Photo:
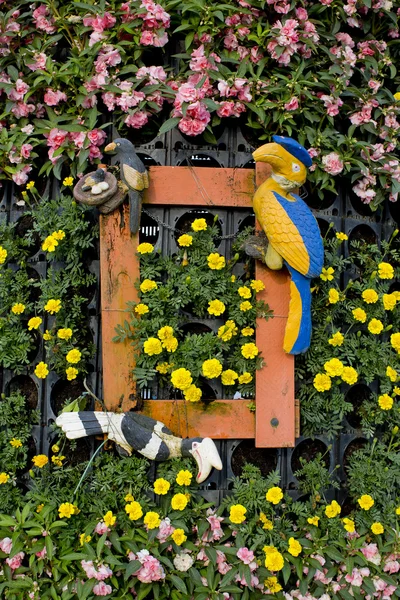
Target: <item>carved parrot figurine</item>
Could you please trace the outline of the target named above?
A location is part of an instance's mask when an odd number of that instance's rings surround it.
[[[134,146],[128,139],[118,138],[105,147],[104,152],[115,155],[114,161],[119,163],[120,167],[120,178],[127,187],[129,191],[130,215],[130,230],[135,235],[139,229],[140,222],[142,199],[142,191],[149,186],[148,173],[143,163],[137,155]]]
[[[198,468],[197,482],[201,483],[207,478],[213,467],[222,471],[222,463],[217,449],[212,439],[208,438],[196,438],[184,439],[176,437],[171,432],[163,423],[137,413],[129,412],[119,414],[111,412],[91,411],[83,411],[81,412],[64,412],[57,417],[56,423],[64,432],[69,439],[75,439],[93,435],[108,434],[108,439],[112,440],[129,455],[135,450],[151,460],[164,461],[170,458],[182,457],[194,457]]]
[[[255,162],[267,162],[272,168],[271,176],[256,190],[253,200],[254,212],[269,242],[264,258],[267,266],[273,270],[281,269],[285,263],[291,275],[289,312],[284,339],[284,350],[291,354],[298,354],[306,351],[310,344],[312,326],[311,319],[311,296],[310,285],[311,279],[320,275],[323,265],[324,255],[323,244],[317,221],[306,204],[293,190],[304,184],[307,174],[306,167],[311,166],[312,162],[307,150],[296,141],[288,137],[273,135],[273,143],[265,144],[256,150],[253,155]]]

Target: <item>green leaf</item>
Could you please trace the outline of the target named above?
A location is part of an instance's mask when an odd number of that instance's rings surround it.
[[[188,594],[187,588],[183,580],[179,577],[171,573],[170,578],[175,587],[181,592],[185,594]]]
[[[157,135],[161,135],[172,129],[178,124],[181,119],[180,117],[173,117],[164,122],[160,128]]]
[[[128,563],[125,570],[124,577],[125,582],[128,578],[132,576],[134,572],[138,571],[141,565],[140,561],[137,560],[133,560]]]
[[[142,583],[140,586],[139,591],[137,596],[137,600],[142,600],[151,592],[152,588],[152,584],[150,583],[145,583],[147,584]]]

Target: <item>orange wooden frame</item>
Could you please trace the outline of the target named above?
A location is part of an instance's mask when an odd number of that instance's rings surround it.
[[[275,316],[267,321],[260,319],[256,331],[256,342],[267,364],[256,376],[256,413],[252,413],[248,408],[249,400],[219,400],[209,403],[187,403],[182,400],[145,400],[141,412],[163,422],[181,437],[208,436],[217,439],[234,439],[255,438],[257,447],[290,447],[295,443],[294,357],[285,354],[282,347],[289,302],[289,280],[286,272],[271,272],[257,261],[256,278],[264,280],[266,287],[259,297],[267,301]],[[100,251],[103,381],[103,394],[108,410],[128,410],[135,407],[135,388],[132,376],[135,356],[129,343],[114,343],[115,327],[126,319],[126,302],[138,299],[134,284],[139,275],[139,263],[136,253],[139,236],[131,236],[129,229],[129,207],[125,204],[121,210],[100,218]],[[190,208],[212,206],[251,208],[254,191],[269,175],[268,166],[257,164],[256,177],[253,170],[179,167],[150,167],[150,185],[144,196],[144,203],[151,205],[176,205]]]

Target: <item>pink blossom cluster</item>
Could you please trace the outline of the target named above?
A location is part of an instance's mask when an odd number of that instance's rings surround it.
[[[178,86],[174,102],[174,108],[172,116],[181,118],[178,124],[179,129],[184,133],[190,136],[194,136],[202,134],[211,119],[211,115],[206,105],[203,101],[211,89],[207,77],[201,87],[196,87],[196,85],[202,77],[196,74],[189,77],[188,81]],[[185,109],[185,115],[183,114]]]
[[[107,565],[100,563],[95,567],[92,560],[87,561],[83,560],[81,562],[82,569],[85,571],[87,577],[90,579],[94,578],[98,581],[103,581],[108,578],[112,576],[113,572]]]
[[[322,157],[322,161],[323,169],[328,173],[333,176],[337,175],[343,171],[344,164],[340,157],[337,153],[333,152]]]
[[[161,5],[157,4],[152,0],[143,0],[139,8],[147,11],[137,16],[139,16],[143,21],[142,30],[140,40],[140,44],[147,46],[162,47],[166,45],[168,41],[168,33],[164,30],[170,28],[170,15],[165,11]],[[129,10],[124,12],[129,14]]]
[[[300,7],[296,9],[296,15],[297,19],[288,19],[284,21],[277,20],[273,26],[273,39],[267,44],[267,49],[273,59],[277,60],[279,64],[287,66],[290,62],[293,55],[298,52],[304,58],[311,58],[311,48],[307,43],[307,39],[313,44],[318,43],[319,37],[315,25],[309,20],[307,11],[304,8]]]
[[[156,538],[162,543],[166,542],[168,537],[174,532],[175,528],[175,527],[171,525],[171,520],[167,517],[163,519],[162,519],[157,533]]]
[[[104,33],[105,30],[110,28],[114,26],[116,22],[116,18],[110,13],[106,11],[103,15],[90,16],[86,16],[83,20],[83,24],[93,30],[90,36],[89,41],[89,46],[91,47],[95,44],[104,40],[106,36]]]
[[[248,57],[252,63],[256,64],[262,59],[262,53],[256,44],[249,48],[244,44],[245,38],[250,34],[250,30],[249,26],[260,16],[260,10],[248,4],[249,12],[244,13],[240,12],[225,18],[225,24],[229,27],[224,33],[224,46],[227,50],[237,52],[241,61]],[[208,43],[212,41],[211,36],[203,35],[200,41],[203,43]],[[240,5],[245,7],[246,2]]]
[[[50,12],[47,6],[42,4],[33,10],[33,17],[35,26],[38,30],[43,31],[49,34],[55,33],[56,30],[54,18],[50,16]]]
[[[21,29],[21,25],[16,21],[20,15],[20,10],[16,10],[11,13],[6,14],[4,18],[0,24],[0,56],[6,56],[10,54],[10,47],[12,43],[13,39],[12,33],[18,33]]]
[[[66,149],[68,146],[73,148],[79,152],[83,148],[89,148],[89,158],[92,160],[102,158],[102,154],[99,147],[104,144],[106,137],[105,132],[99,129],[95,129],[91,131],[69,132],[60,129],[54,128],[50,130],[49,134],[45,134],[47,141],[47,146],[49,146],[48,155],[50,160],[54,165],[59,160],[60,154],[54,156],[55,151],[64,146]]]
[[[148,550],[144,549],[136,553],[130,552],[128,556],[130,561],[137,560],[141,563],[141,567],[133,574],[140,581],[143,583],[150,583],[154,581],[159,581],[164,579],[166,575],[162,565],[161,565],[160,561],[150,554]]]

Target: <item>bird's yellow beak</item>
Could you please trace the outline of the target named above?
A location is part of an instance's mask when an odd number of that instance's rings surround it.
[[[116,144],[113,142],[112,142],[108,144],[104,149],[105,152],[113,152],[116,148]]]
[[[283,154],[287,154],[285,150],[279,144],[273,143],[269,143],[260,147],[253,152],[252,156],[256,162],[263,162],[267,163],[271,165],[274,171],[278,171],[283,168],[287,159]]]

